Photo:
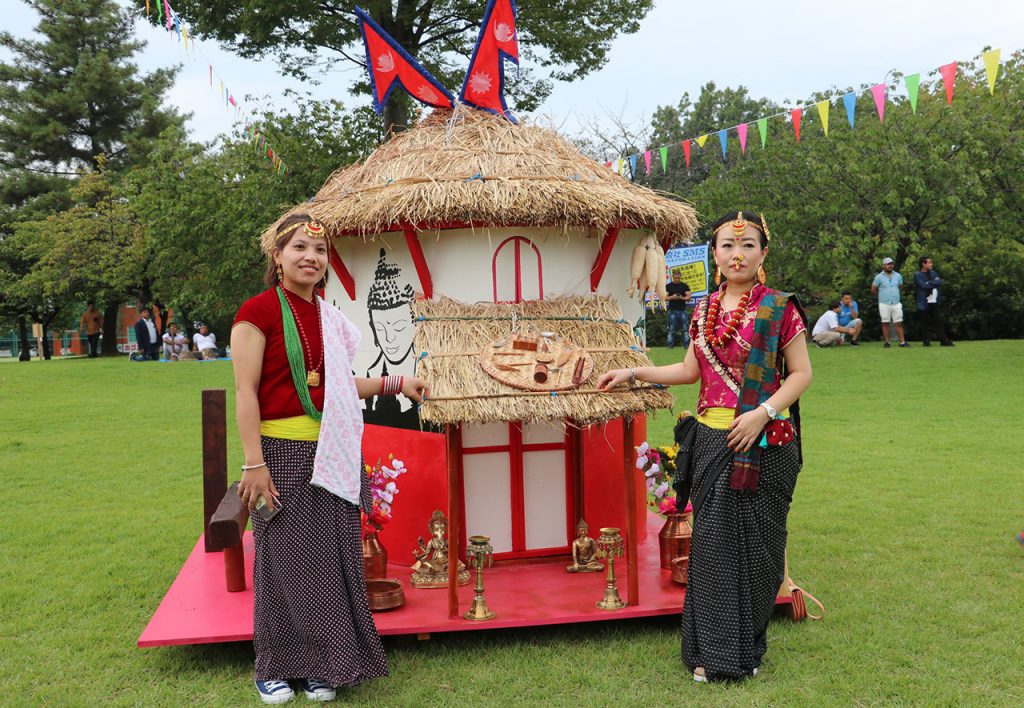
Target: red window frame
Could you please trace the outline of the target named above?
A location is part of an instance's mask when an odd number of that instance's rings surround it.
[[[522,243],[528,244],[536,254],[537,262],[538,294],[536,299],[543,300],[543,281],[542,260],[540,252],[536,245],[528,238],[521,236],[513,236],[502,241],[495,250],[492,260],[492,274],[493,302],[503,302],[498,299],[498,283],[497,260],[501,251],[511,242],[514,248],[515,276],[515,303],[523,302],[522,265]]]

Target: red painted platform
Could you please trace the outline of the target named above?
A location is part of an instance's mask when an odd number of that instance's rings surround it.
[[[658,538],[652,532],[639,547],[639,603],[613,612],[597,609],[594,604],[603,596],[605,573],[570,574],[564,571],[569,559],[565,557],[502,561],[485,571],[485,592],[490,608],[499,615],[492,621],[479,622],[447,617],[447,592],[443,589],[416,589],[409,586],[409,563],[389,563],[389,576],[401,579],[407,601],[402,607],[373,614],[380,635],[403,635],[610,620],[680,613],[686,589],[670,580],[670,572],[659,569]],[[225,588],[222,553],[205,553],[201,537],[137,643],[139,647],[212,643],[251,640],[253,635],[252,538],[248,532],[244,540],[248,586],[245,592],[228,593]],[[620,595],[627,601],[626,565],[624,557],[615,563]],[[460,612],[468,611],[473,595],[473,584],[459,588]],[[648,522],[652,529],[659,528],[662,519],[651,513]],[[388,549],[392,560],[406,556],[401,549]],[[791,598],[780,596],[776,604],[789,603]]]

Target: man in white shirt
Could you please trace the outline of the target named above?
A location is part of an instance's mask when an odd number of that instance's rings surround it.
[[[163,351],[164,357],[170,361],[177,361],[184,350],[187,342],[185,336],[178,331],[177,325],[171,324],[162,339],[163,343]]]
[[[217,359],[217,346],[215,334],[211,333],[208,326],[204,324],[200,324],[198,332],[193,335],[193,349],[197,356],[203,359]]]
[[[855,335],[855,329],[851,327],[841,326],[838,320],[841,305],[840,301],[833,301],[827,309],[816,322],[812,331],[812,339],[817,347],[841,346],[843,342],[843,334]]]

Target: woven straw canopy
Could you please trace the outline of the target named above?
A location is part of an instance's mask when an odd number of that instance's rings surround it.
[[[411,226],[426,228],[461,224],[479,226],[585,227],[602,233],[613,225],[643,229],[674,243],[689,240],[698,226],[693,208],[679,200],[636,185],[583,155],[555,131],[535,126],[515,125],[502,118],[482,111],[461,107],[435,111],[414,128],[396,135],[361,162],[340,169],[330,177],[311,202],[300,204],[285,214],[308,212],[323,223],[332,236],[345,235],[370,236]],[[272,248],[277,221],[262,234],[262,247],[269,252]]]
[[[651,410],[671,408],[673,400],[667,389],[641,383],[632,388],[622,386],[608,393],[595,391],[598,376],[609,369],[651,365],[612,297],[595,295],[565,297],[512,304],[465,304],[448,298],[414,302],[417,325],[413,351],[422,352],[416,372],[431,384],[431,398],[420,406],[420,419],[433,424],[484,423],[511,421],[572,421],[585,425]],[[588,350],[595,361],[594,374],[577,389],[550,394],[520,390],[496,381],[481,368],[478,354],[493,342],[514,332],[555,332]]]

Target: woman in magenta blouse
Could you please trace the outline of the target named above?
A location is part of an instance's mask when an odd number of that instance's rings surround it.
[[[712,225],[711,245],[721,287],[699,303],[690,325],[691,343],[682,362],[663,366],[607,371],[597,385],[606,391],[617,385],[644,382],[667,385],[700,383],[696,421],[691,421],[693,441],[689,448],[690,494],[694,508],[694,527],[682,621],[682,657],[697,681],[739,679],[756,674],[767,647],[766,629],[785,571],[786,519],[801,463],[798,399],[810,384],[812,376],[805,335],[806,320],[794,295],[767,288],[764,266],[771,236],[763,217],[746,211],[726,214]]]

